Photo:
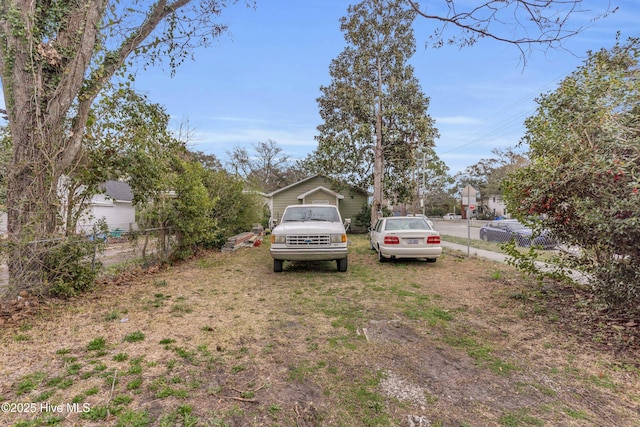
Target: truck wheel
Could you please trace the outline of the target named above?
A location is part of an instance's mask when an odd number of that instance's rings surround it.
[[[338,259],[337,262],[337,268],[339,272],[346,272],[348,267],[348,258],[344,258],[342,259]]]
[[[274,259],[274,263],[273,268],[274,272],[278,273],[283,271],[283,260]]]

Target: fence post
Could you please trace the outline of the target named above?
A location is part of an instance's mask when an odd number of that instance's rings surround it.
[[[144,244],[142,250],[142,257],[143,259],[146,258],[146,250],[148,243],[149,238],[148,233],[149,231],[145,227],[144,231],[145,239]]]
[[[170,252],[171,232],[172,228],[170,227],[168,227],[167,239],[166,248],[166,255],[165,255],[168,259]]]
[[[96,251],[97,253],[96,237],[97,239],[96,227],[94,223],[93,230],[93,245],[92,266],[92,271],[95,271],[96,255],[97,257]]]

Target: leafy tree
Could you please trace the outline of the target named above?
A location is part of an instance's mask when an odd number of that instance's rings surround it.
[[[514,172],[503,184],[509,210],[518,217],[541,216],[540,224],[549,229],[564,243],[581,249],[565,254],[562,265],[572,266],[588,273],[594,287],[610,304],[629,312],[640,313],[640,245],[640,96],[639,39],[633,38],[623,45],[618,43],[611,49],[591,53],[584,64],[561,82],[556,91],[539,97],[537,114],[526,121],[527,132],[523,140],[529,147],[530,165]]]
[[[168,129],[170,117],[162,106],[149,102],[146,97],[128,89],[122,89],[110,93],[100,99],[92,110],[83,142],[84,149],[75,167],[64,178],[65,224],[67,235],[76,231],[76,224],[92,196],[102,191],[102,185],[105,181],[123,179],[127,181],[132,188],[134,206],[150,198],[156,198],[157,193],[169,191],[167,176],[171,171],[171,162],[174,157],[185,151],[183,142],[175,138]]]
[[[214,171],[222,170],[223,168],[222,164],[218,158],[214,154],[206,153],[199,151],[192,151],[190,152],[193,156],[193,158],[203,165],[206,169]]]
[[[421,147],[432,147],[436,133],[432,120],[427,114],[429,99],[424,95],[408,61],[415,51],[415,41],[412,28],[415,12],[402,0],[366,0],[348,8],[348,16],[341,19],[341,29],[348,45],[331,63],[329,71],[333,81],[327,86],[320,87],[322,94],[318,101],[323,122],[318,128],[318,147],[311,159],[315,170],[340,179],[362,188],[373,188],[371,223],[375,221],[384,197],[394,197],[397,202],[411,201],[415,194],[415,180],[409,178],[416,169],[416,151]]]
[[[0,70],[13,149],[12,160],[7,176],[8,238],[10,250],[9,268],[10,280],[17,292],[42,284],[42,260],[45,255],[34,241],[57,235],[60,223],[58,190],[60,178],[68,174],[82,156],[84,135],[93,102],[115,75],[126,77],[126,64],[137,58],[152,66],[167,57],[172,70],[189,56],[195,47],[209,44],[227,29],[216,21],[226,3],[216,0],[201,2],[185,0],[136,1],[125,5],[115,0],[50,2],[17,0],[0,2]]]
[[[526,156],[512,148],[508,148],[503,150],[495,148],[491,151],[495,157],[482,159],[477,163],[468,167],[462,172],[456,174],[457,188],[461,189],[469,185],[473,186],[477,190],[484,196],[492,194],[502,194],[501,184],[503,179],[510,173],[528,164],[528,160]]]
[[[207,246],[221,247],[228,236],[251,230],[253,224],[262,222],[262,206],[259,198],[254,193],[246,191],[246,184],[244,180],[223,170],[209,172],[205,180],[205,184],[212,199],[216,201],[211,213],[216,222],[217,230],[217,237]]]
[[[244,180],[223,170],[212,170],[198,160],[198,155],[186,150],[171,157],[171,165],[164,178],[170,191],[159,191],[150,199],[140,205],[139,223],[145,227],[160,227],[166,229],[171,228],[177,237],[177,246],[171,255],[178,260],[186,258],[203,248],[220,248],[228,236],[250,230],[253,224],[260,221],[262,213],[259,199],[244,191]]]
[[[200,163],[184,161],[176,161],[175,168],[176,172],[173,184],[175,195],[171,200],[167,224],[175,228],[178,239],[178,247],[175,253],[178,258],[184,258],[192,254],[198,247],[206,244],[215,238],[216,223],[211,213],[216,201],[210,195],[205,183],[206,171]]]
[[[448,167],[437,155],[433,149],[428,149],[422,153],[422,161],[418,161],[418,179],[420,183],[420,194],[423,205],[422,207],[423,213],[431,215],[441,215],[450,211],[449,207],[455,203],[452,186],[454,179],[450,176]],[[413,212],[418,212],[420,207],[416,207]]]

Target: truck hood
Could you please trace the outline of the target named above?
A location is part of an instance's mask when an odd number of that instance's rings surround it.
[[[314,221],[301,221],[299,222],[290,222],[282,223],[272,230],[272,234],[316,234],[339,233],[346,233],[343,224],[338,222]]]

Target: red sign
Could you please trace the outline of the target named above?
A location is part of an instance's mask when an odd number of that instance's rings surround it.
[[[474,208],[475,210],[475,205],[469,205],[469,209],[473,210]]]

